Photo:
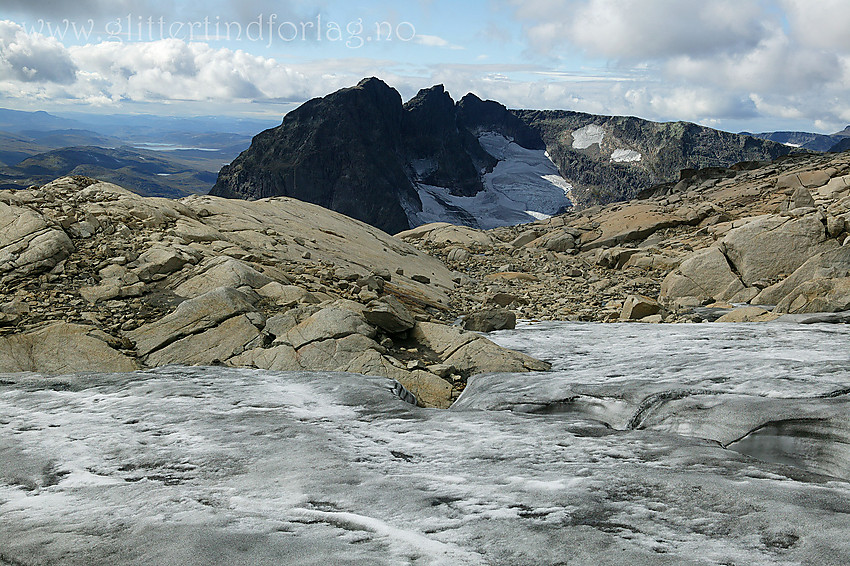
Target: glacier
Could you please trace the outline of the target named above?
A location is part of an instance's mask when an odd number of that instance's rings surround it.
[[[405,209],[411,227],[433,222],[447,222],[485,229],[525,223],[550,217],[572,206],[571,196],[572,186],[560,176],[557,168],[544,150],[529,150],[500,134],[492,132],[482,132],[478,138],[481,146],[499,161],[493,170],[483,175],[484,190],[471,197],[451,195],[451,188],[415,183],[422,206],[421,212],[408,205]],[[418,174],[425,174],[433,164],[417,162],[412,165]]]
[[[527,323],[489,335],[495,342],[553,362],[550,373],[475,375],[451,410],[421,409],[400,399],[395,381],[353,374],[172,366],[126,374],[0,374],[0,565],[41,564],[324,564],[431,565],[604,564],[715,565],[847,564],[850,560],[850,486],[845,458],[850,418],[849,331],[845,325],[749,324],[640,325],[642,324]]]

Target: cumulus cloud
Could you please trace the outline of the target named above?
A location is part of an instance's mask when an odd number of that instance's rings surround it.
[[[529,54],[557,58],[559,54],[580,51],[601,61],[600,66],[616,69],[645,69],[637,87],[620,82],[622,101],[609,98],[611,113],[624,106],[646,117],[701,119],[739,120],[751,115],[766,117],[807,120],[814,124],[835,124],[850,112],[850,32],[850,11],[845,0],[763,0],[756,2],[729,0],[507,0],[514,6],[516,19],[521,22]]]
[[[77,69],[64,46],[54,39],[38,34],[28,34],[18,25],[10,21],[0,21],[0,79],[13,79],[24,82],[50,82],[64,84],[72,83],[75,79]]]
[[[127,44],[107,42],[70,48],[74,58],[88,74],[87,78],[91,84],[100,84],[104,94],[113,100],[144,101],[159,100],[205,101],[210,100],[225,101],[304,96],[308,80],[307,76],[270,58],[252,55],[241,50],[215,49],[204,43],[188,43],[174,38],[152,42]]]
[[[846,0],[819,0],[815,2],[808,0],[782,0],[781,5],[784,9],[793,38],[804,46],[830,50],[846,52],[850,51],[850,13]]]
[[[779,34],[762,41],[759,45],[744,53],[726,54],[711,58],[695,58],[684,56],[672,58],[667,65],[668,74],[678,78],[736,89],[763,92],[798,94],[802,92],[821,89],[828,85],[843,80],[844,70],[840,58],[834,53],[795,46],[787,36]]]
[[[565,44],[572,44],[585,50],[591,55],[629,61],[678,55],[699,55],[737,50],[755,45],[767,34],[766,16],[758,3],[733,0],[574,0],[567,2],[552,0],[511,0],[517,7],[516,14],[525,24],[526,34],[533,48],[546,52]]]

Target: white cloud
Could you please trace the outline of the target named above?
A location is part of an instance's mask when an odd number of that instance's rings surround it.
[[[15,80],[23,82],[43,83],[48,82],[66,84],[74,82],[77,69],[71,60],[67,51],[57,40],[38,34],[28,34],[18,25],[10,21],[0,21],[0,79]]]
[[[607,111],[613,113],[630,108],[639,115],[651,118],[689,119],[702,122],[746,119],[747,115],[776,120],[804,120],[814,125],[833,124],[850,117],[850,14],[846,0],[754,0],[508,0],[515,8],[515,18],[522,23],[529,54],[566,60],[559,55],[579,51],[599,59],[598,67],[615,71],[643,67],[632,86],[621,80],[617,89],[601,94],[607,101]]]
[[[684,54],[697,55],[738,50],[757,44],[766,34],[765,21],[769,20],[759,3],[734,0],[574,0],[567,2],[552,0],[511,0],[517,7],[517,15],[526,25],[525,30],[531,46],[548,53],[560,45],[571,44],[586,50],[590,55],[630,61]]]
[[[414,37],[414,41],[419,44],[429,47],[433,47],[446,48],[456,50],[460,50],[465,49],[461,46],[455,45],[443,38],[435,35],[418,34]]]
[[[777,34],[762,41],[759,45],[744,53],[724,54],[713,57],[694,58],[685,56],[671,58],[666,68],[670,76],[679,79],[685,79],[693,83],[712,84],[737,90],[795,94],[808,91],[816,91],[826,86],[843,80],[844,70],[840,58],[833,53],[795,46],[786,35]]]
[[[850,8],[846,0],[782,0],[780,5],[784,8],[792,36],[802,45],[833,51],[850,52]]]

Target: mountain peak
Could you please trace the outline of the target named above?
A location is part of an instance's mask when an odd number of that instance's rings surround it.
[[[355,88],[362,89],[387,89],[394,90],[390,86],[380,79],[374,76],[372,77],[368,77],[363,79],[357,84]]]

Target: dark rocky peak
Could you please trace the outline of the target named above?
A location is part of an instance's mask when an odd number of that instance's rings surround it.
[[[454,195],[471,196],[483,189],[479,170],[494,166],[496,162],[484,152],[477,140],[470,132],[458,127],[455,103],[441,84],[430,88],[420,90],[418,94],[404,105],[402,124],[402,135],[405,156],[412,166],[412,176],[426,184],[448,187]]]
[[[498,132],[507,137],[512,139],[519,145],[528,149],[541,150],[546,149],[546,145],[539,134],[500,103],[490,100],[485,101],[470,92],[462,98],[457,104],[458,123],[475,134],[486,131]]]
[[[442,85],[436,85],[430,88],[420,90],[416,96],[404,104],[405,115],[404,120],[404,132],[417,136],[432,135],[443,135],[457,131],[455,112],[455,103]]]
[[[211,195],[253,199],[274,196],[289,196],[337,211],[392,233],[407,229],[409,225],[399,198],[417,202],[418,198],[407,176],[399,149],[401,145],[402,101],[398,92],[377,78],[368,78],[356,85],[310,101],[286,115],[281,125],[256,136],[251,146],[230,165],[223,168]]]

